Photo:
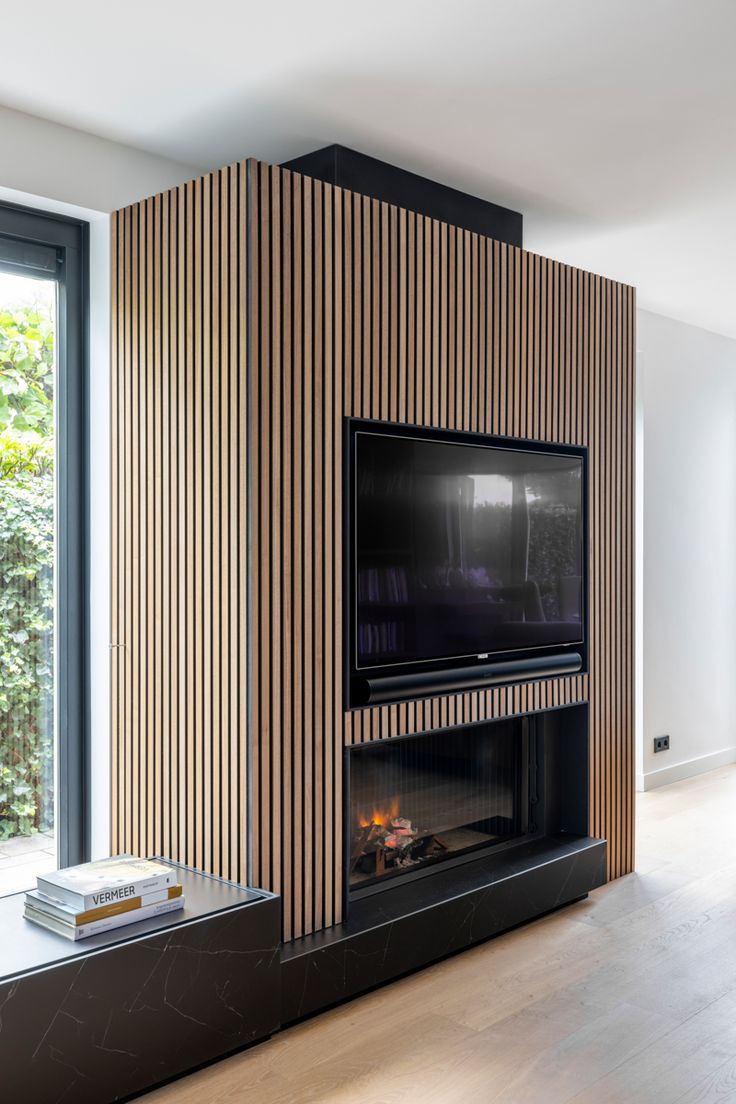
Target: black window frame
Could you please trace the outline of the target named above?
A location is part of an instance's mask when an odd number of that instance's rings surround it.
[[[58,285],[56,347],[56,506],[55,591],[56,595],[55,664],[57,785],[55,835],[60,867],[88,860],[90,848],[89,557],[88,387],[89,367],[89,225],[86,221],[1,201],[0,206],[0,243],[7,246],[0,260],[0,270],[55,279]]]

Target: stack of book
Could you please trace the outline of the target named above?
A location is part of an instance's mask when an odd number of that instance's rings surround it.
[[[121,855],[60,870],[37,877],[37,889],[26,892],[24,916],[31,921],[74,941],[182,908],[185,900],[174,868],[160,861],[143,859],[130,855]]]

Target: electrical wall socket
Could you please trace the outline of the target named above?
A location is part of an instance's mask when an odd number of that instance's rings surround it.
[[[655,753],[667,750],[670,748],[670,739],[669,735],[654,737],[654,751]]]

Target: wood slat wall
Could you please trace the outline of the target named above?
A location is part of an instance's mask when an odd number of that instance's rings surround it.
[[[246,171],[244,163],[212,174],[116,213],[112,226],[112,740],[112,848],[164,855],[234,878],[246,877],[248,840],[248,693],[247,620],[248,458]]]
[[[634,289],[271,166],[251,161],[222,172],[239,182],[225,194],[220,173],[150,203],[180,203],[194,243],[184,233],[188,328],[168,350],[162,331],[175,328],[171,314],[156,316],[158,267],[161,289],[170,284],[162,247],[147,235],[147,203],[117,216],[116,393],[119,456],[114,501],[120,539],[114,616],[127,650],[117,653],[115,698],[118,841],[144,840],[215,871],[249,878],[283,895],[285,939],[337,923],[342,915],[343,751],[352,743],[583,700],[591,703],[591,832],[609,839],[609,876],[615,877],[633,868],[633,509]],[[588,445],[590,485],[590,675],[346,713],[342,702],[342,431],[344,414]],[[216,247],[239,272],[236,299],[239,330],[228,330],[228,370],[212,351],[223,320],[208,323],[211,302],[221,303],[224,275],[216,286],[209,273],[220,219],[232,221],[235,194],[237,234]],[[186,487],[186,522],[177,545],[150,538],[141,518],[159,519],[158,486],[180,486],[166,465],[174,464]],[[167,807],[149,803],[149,784],[159,767],[183,756],[190,769],[185,797],[172,786]],[[250,431],[251,609],[243,599],[245,503],[244,440]],[[174,718],[157,713],[158,697],[140,675],[151,661],[156,682],[181,686],[185,700]],[[243,774],[246,714],[243,642],[248,631],[251,639],[251,781]],[[229,501],[208,474],[234,453],[240,489]],[[195,372],[194,402],[185,400],[187,439],[176,431],[184,412],[172,401],[185,364]],[[156,635],[180,606],[174,668]],[[221,607],[223,626],[238,625],[235,661],[214,628]],[[209,565],[216,562],[230,603],[222,607]],[[166,830],[172,813],[189,829],[186,838]],[[147,797],[131,797],[131,771],[137,771]],[[226,815],[229,847],[213,842]],[[238,400],[222,406],[237,371]],[[219,400],[218,434],[205,427]],[[202,482],[190,478],[191,442]],[[251,407],[244,405],[247,351]],[[246,825],[253,865],[245,867]],[[235,550],[222,533],[239,531]],[[153,277],[140,261],[151,254]],[[146,413],[132,427],[130,411]],[[149,416],[149,378],[155,403]],[[239,825],[238,852],[231,835]]]

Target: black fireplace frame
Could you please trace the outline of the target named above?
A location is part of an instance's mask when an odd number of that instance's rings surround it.
[[[573,836],[585,837],[588,833],[589,807],[589,705],[587,700],[553,706],[549,709],[533,710],[448,726],[441,729],[427,729],[345,747],[343,754],[343,897],[344,915],[349,918],[351,905],[368,897],[391,892],[410,883],[450,869],[503,854],[555,833],[547,831],[548,804],[546,787],[548,748],[544,750],[541,764],[537,759],[537,746],[545,719],[564,714],[578,719],[577,725],[570,734],[568,748],[579,751],[573,762],[574,770],[560,782],[567,791],[567,806],[570,818],[563,830]],[[378,744],[393,744],[426,736],[443,735],[451,741],[453,732],[490,726],[510,721],[520,722],[523,742],[522,763],[526,777],[527,801],[522,804],[521,815],[527,831],[511,839],[460,853],[455,856],[419,866],[415,869],[350,890],[349,867],[351,851],[351,758],[365,752]],[[530,760],[534,760],[535,782],[542,780],[541,795],[537,784],[537,823],[529,830],[534,816],[530,791],[532,786]]]
[[[525,714],[474,722],[467,725],[455,725],[443,730],[432,729],[350,746],[345,749],[344,774],[344,798],[345,804],[343,818],[345,829],[344,860],[345,872],[345,906],[354,901],[386,891],[414,880],[434,874],[438,868],[446,869],[479,859],[489,854],[512,848],[526,842],[538,833],[528,831],[530,809],[529,782],[529,759],[532,733],[529,732],[531,715]],[[454,731],[489,726],[495,721],[518,721],[522,727],[522,769],[527,780],[526,800],[521,803],[520,813],[523,829],[522,833],[508,840],[474,848],[451,857],[427,863],[351,890],[349,882],[349,868],[352,839],[350,818],[351,806],[350,780],[351,776],[350,763],[356,755],[364,754],[379,744],[394,744],[443,734],[450,740]]]

